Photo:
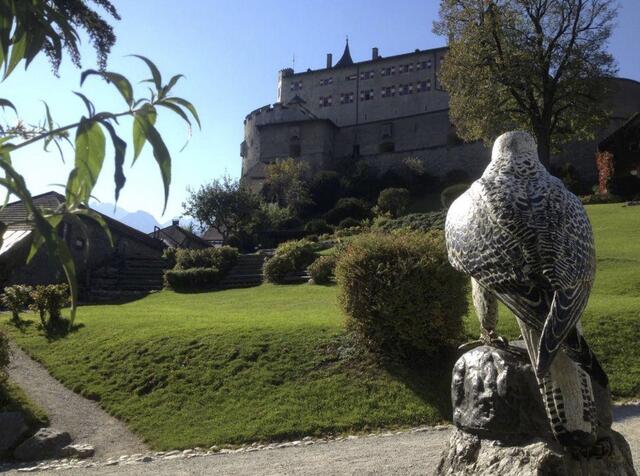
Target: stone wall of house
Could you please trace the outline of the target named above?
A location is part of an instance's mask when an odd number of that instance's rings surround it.
[[[88,242],[78,225],[66,223],[63,232],[65,240],[74,259],[79,284],[81,288],[88,284],[89,270],[95,269],[107,263],[117,263],[129,257],[158,258],[162,256],[162,250],[161,245],[151,246],[114,227],[110,228],[115,246],[112,247],[107,236],[99,225],[92,220],[82,218],[86,225],[88,236]],[[57,261],[49,259],[48,254],[43,246],[29,264],[24,264],[30,248],[30,240],[28,239],[11,255],[11,261],[7,267],[12,270],[8,275],[7,284],[27,284],[31,285],[56,283],[65,281],[65,276],[62,268]]]

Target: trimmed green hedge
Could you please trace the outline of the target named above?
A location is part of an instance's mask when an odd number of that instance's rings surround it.
[[[193,268],[217,268],[221,273],[226,274],[236,263],[239,255],[238,250],[229,246],[223,246],[218,248],[190,249],[180,249],[176,250],[175,257],[176,262],[175,269],[180,270],[185,270]]]
[[[184,291],[206,289],[214,286],[219,283],[224,276],[216,267],[198,267],[196,268],[167,270],[164,275],[165,285],[176,291]]]

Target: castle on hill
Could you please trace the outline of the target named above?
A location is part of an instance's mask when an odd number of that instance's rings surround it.
[[[265,167],[279,158],[293,157],[308,163],[312,170],[331,168],[332,162],[364,160],[382,173],[400,165],[405,158],[412,157],[423,161],[425,172],[442,179],[450,172],[463,172],[471,181],[480,176],[490,158],[490,151],[481,141],[465,143],[458,138],[449,118],[449,97],[438,82],[438,72],[446,57],[447,48],[443,47],[386,57],[380,56],[378,48],[372,48],[371,59],[354,63],[347,42],[341,58],[333,65],[332,54],[327,54],[326,68],[296,72],[290,67],[278,73],[277,102],[257,109],[247,115],[244,121],[244,139],[241,145],[242,180],[255,190],[259,190],[265,178]],[[600,142],[621,126],[635,113],[640,112],[640,82],[616,78],[610,126],[598,133],[596,139],[573,144],[565,149],[566,153],[552,157],[552,166],[558,167],[566,163],[574,165],[583,180],[595,184],[597,173],[594,157]]]

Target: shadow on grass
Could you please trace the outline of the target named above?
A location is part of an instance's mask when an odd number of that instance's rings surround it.
[[[62,318],[47,323],[47,325],[38,324],[38,328],[44,335],[49,342],[52,342],[64,338],[70,334],[74,333],[86,326],[83,324],[75,324],[71,327],[68,320]]]
[[[451,421],[452,417],[451,390],[451,382],[453,366],[461,354],[455,349],[443,350],[436,354],[430,356],[422,353],[408,358],[391,357],[379,351],[370,350],[351,333],[347,333],[336,341],[343,349],[348,349],[347,365],[351,364],[356,368],[360,366],[377,368],[384,371],[411,390],[419,399],[436,410],[444,421]]]
[[[402,382],[416,394],[421,400],[435,407],[443,418],[447,421],[451,421],[452,415],[451,392],[451,385],[452,369],[459,355],[452,349],[432,357],[423,357],[408,361],[382,361],[381,364],[387,372]]]
[[[127,295],[109,298],[101,299],[84,299],[78,303],[82,306],[89,305],[116,305],[125,304],[137,301],[145,298],[150,295],[161,291],[154,291],[152,292],[138,292]]]
[[[22,333],[26,333],[28,329],[32,328],[33,326],[37,324],[35,321],[27,320],[21,320],[23,319],[16,320],[12,319],[7,322],[11,325],[12,325]]]
[[[49,418],[38,408],[33,406],[24,393],[17,385],[9,381],[0,382],[0,412],[6,412],[17,411],[23,413],[30,433],[34,433],[37,429],[49,425]]]

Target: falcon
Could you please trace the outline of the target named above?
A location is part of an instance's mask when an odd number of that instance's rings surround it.
[[[453,267],[471,277],[473,303],[481,324],[481,340],[487,344],[504,345],[504,341],[496,333],[498,299],[515,314],[542,393],[542,398],[553,434],[560,443],[566,446],[592,446],[596,440],[598,424],[594,400],[593,381],[607,389],[607,377],[582,335],[579,320],[586,306],[595,276],[595,251],[591,226],[580,200],[565,188],[561,181],[549,174],[538,158],[536,144],[531,135],[525,132],[515,131],[501,135],[494,143],[491,160],[481,177],[463,194],[453,202],[447,213],[445,232],[449,260]]]

